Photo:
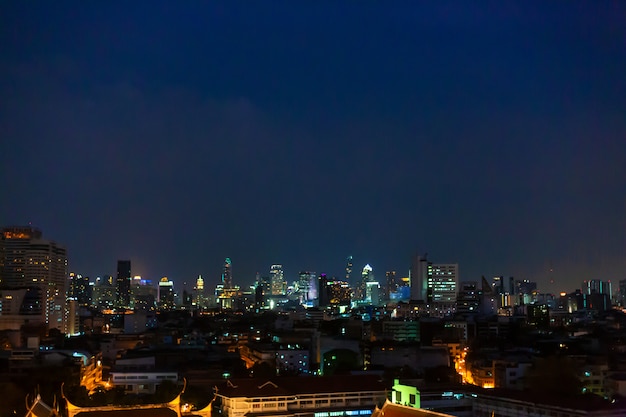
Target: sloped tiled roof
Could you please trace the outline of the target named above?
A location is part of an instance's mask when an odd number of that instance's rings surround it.
[[[452,415],[440,413],[429,410],[410,407],[392,403],[388,401],[386,401],[382,408],[376,408],[372,414],[372,417],[453,417]]]

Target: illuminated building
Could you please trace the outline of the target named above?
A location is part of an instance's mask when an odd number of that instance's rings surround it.
[[[476,314],[480,312],[480,305],[481,295],[477,287],[477,283],[473,281],[471,282],[461,282],[456,302],[456,313],[465,313]]]
[[[375,282],[375,280],[373,272],[373,268],[367,263],[362,270],[360,283],[357,288],[356,296],[357,300],[362,301],[366,301],[371,302],[371,297],[368,301],[367,294],[367,287],[369,282]]]
[[[321,273],[318,278],[319,297],[318,298],[318,306],[322,307],[326,307],[330,304],[331,296],[329,292],[329,288],[330,282],[327,277],[327,274]]]
[[[3,227],[0,242],[0,289],[4,290],[17,289],[25,289],[18,312],[19,316],[30,316],[29,322],[33,323],[39,321],[46,323],[49,328],[55,328],[63,331],[65,327],[63,321],[65,315],[67,282],[67,258],[66,249],[55,242],[43,239],[41,231],[30,226]],[[0,322],[0,328],[4,327]]]
[[[380,304],[380,286],[378,282],[374,281],[366,282],[366,293],[365,300],[372,305],[377,306]]]
[[[131,260],[118,260],[117,265],[116,290],[116,301],[117,307],[124,308],[130,308],[130,295],[131,273]]]
[[[329,304],[333,306],[349,306],[351,302],[352,298],[352,290],[348,282],[344,281],[334,280],[327,281],[326,282],[326,291]]]
[[[376,375],[336,375],[332,377],[277,377],[269,379],[252,378],[230,379],[216,386],[213,407],[218,414],[224,417],[273,415],[315,417],[370,416],[378,403],[382,403],[386,397],[386,391],[389,387]]]
[[[284,278],[283,266],[279,264],[275,264],[271,266],[270,271],[271,295],[285,295],[286,291],[286,282]]]
[[[533,302],[533,298],[534,294],[537,290],[537,282],[532,282],[527,279],[522,280],[518,280],[515,282],[516,294],[520,305],[524,305]]]
[[[222,282],[223,288],[228,289],[229,289],[233,288],[232,271],[232,263],[230,258],[225,258],[225,259],[222,276]]]
[[[318,299],[318,285],[317,276],[315,272],[306,271],[302,271],[299,275],[299,279],[297,284],[297,290],[299,294],[301,304],[312,305],[314,301]]]
[[[390,299],[391,298],[391,294],[397,291],[397,287],[398,287],[396,279],[396,272],[394,271],[387,271],[386,274],[385,284],[383,297],[386,301]]]
[[[604,294],[608,296],[609,300],[612,299],[613,294],[612,293],[612,286],[611,281],[591,280],[587,281],[583,281],[582,290],[583,294],[591,295],[594,294]]]
[[[196,280],[196,284],[194,288],[194,303],[199,309],[206,308],[206,299],[204,289],[204,281],[200,274]]]
[[[69,277],[70,277],[69,284],[68,297],[74,298],[79,306],[84,307],[91,305],[92,293],[92,288],[89,283],[89,278],[73,272],[70,272]]]
[[[427,302],[452,303],[456,302],[458,275],[458,264],[434,264],[428,266],[428,283]]]
[[[92,305],[100,309],[108,309],[113,308],[116,297],[115,288],[111,281],[113,281],[111,276],[106,276],[103,278],[97,277],[92,290]]]
[[[158,296],[157,292],[157,288],[152,285],[150,280],[142,279],[139,275],[132,278],[131,291],[131,303],[130,307],[136,311],[154,311],[156,307],[156,301]]]
[[[391,402],[397,404],[403,404],[412,407],[416,408],[420,408],[420,393],[417,388],[409,385],[400,384],[399,380],[395,378],[391,394]]]
[[[353,258],[351,255],[347,257],[346,261],[346,265],[345,272],[346,270],[345,281],[349,283],[350,283],[351,276],[353,265]]]
[[[270,301],[268,297],[271,293],[271,283],[269,277],[261,277],[258,273],[258,279],[256,284],[255,293],[255,305],[259,308],[268,308],[270,305]]]
[[[173,282],[166,277],[162,277],[160,281],[158,287],[158,302],[159,308],[164,309],[173,309],[175,305],[175,297],[173,285]]]

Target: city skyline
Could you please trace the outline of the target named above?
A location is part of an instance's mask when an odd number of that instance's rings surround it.
[[[461,282],[500,275],[535,281],[543,292],[568,291],[591,279],[619,281],[626,270],[626,220],[624,212],[626,181],[626,93],[625,5],[621,3],[451,2],[430,4],[354,5],[345,2],[331,5],[278,3],[273,9],[260,5],[151,3],[38,5],[7,3],[0,5],[1,40],[6,49],[0,58],[0,187],[4,196],[0,211],[1,226],[32,224],[68,249],[68,270],[92,277],[116,274],[116,261],[131,260],[133,272],[157,282],[163,276],[191,286],[201,274],[208,289],[219,282],[224,260],[231,257],[233,284],[252,283],[257,272],[267,275],[272,264],[283,264],[285,276],[295,279],[300,271],[315,271],[342,279],[346,274],[346,256],[354,256],[353,281],[368,262],[380,280],[389,269],[406,275],[415,253],[428,253],[433,262],[458,264]]]

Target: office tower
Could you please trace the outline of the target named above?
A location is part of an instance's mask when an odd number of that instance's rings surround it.
[[[116,301],[117,307],[122,308],[130,308],[130,295],[131,273],[131,260],[118,260],[117,263],[116,292]]]
[[[89,282],[89,278],[73,272],[70,272],[69,277],[69,282],[68,297],[74,299],[78,307],[86,307],[91,305],[92,297],[92,287]]]
[[[607,295],[612,300],[612,285],[610,281],[603,281],[593,279],[595,280],[583,281],[582,292],[589,295],[594,294],[603,294]]]
[[[351,276],[353,265],[353,258],[350,254],[350,256],[348,256],[346,261],[346,265],[345,272],[346,270],[345,281],[349,283],[350,283]]]
[[[156,308],[157,292],[157,288],[152,285],[151,281],[143,279],[139,276],[134,276],[131,282],[131,294],[130,307],[136,311],[154,311]]]
[[[232,273],[232,264],[231,259],[227,257],[228,258],[225,258],[222,276],[222,282],[224,289],[229,289],[233,288]]]
[[[116,289],[113,284],[113,280],[112,276],[105,276],[103,277],[97,277],[93,287],[92,298],[92,305],[100,309],[109,309],[113,308],[116,300]]]
[[[335,306],[349,306],[351,302],[352,291],[351,287],[347,281],[332,280],[326,280],[326,289],[325,287],[326,298],[328,301],[328,305]]]
[[[494,276],[492,280],[492,287],[493,293],[499,295],[504,294],[504,281],[503,276]]]
[[[458,264],[433,264],[428,266],[428,285],[427,302],[443,302],[447,303],[456,301],[458,277]]]
[[[159,308],[166,310],[174,308],[175,304],[175,296],[173,286],[173,282],[166,277],[162,277],[159,283],[158,288],[158,302]]]
[[[286,282],[284,278],[283,266],[279,264],[273,264],[270,269],[271,294],[272,295],[285,295],[286,291]]]
[[[373,268],[367,263],[362,270],[361,275],[361,280],[359,284],[356,289],[356,300],[367,301],[367,282],[374,282],[375,280],[373,272]]]
[[[374,306],[380,305],[380,286],[378,282],[374,281],[367,281],[366,284],[366,290],[365,301],[369,303]]]
[[[257,273],[257,281],[255,291],[255,303],[258,308],[265,308],[269,306],[269,302],[268,297],[271,293],[271,282],[269,277],[260,277],[260,274]]]
[[[626,306],[626,279],[619,281],[619,297],[618,299],[619,305],[623,307]]]
[[[480,309],[481,295],[476,282],[472,281],[462,282],[459,285],[459,289],[456,304],[456,313],[479,313]]]
[[[301,304],[309,304],[318,299],[318,286],[317,277],[315,272],[303,271],[299,273],[298,287],[297,290],[299,294]]]
[[[409,275],[411,291],[411,301],[427,301],[428,277],[428,268],[429,264],[426,253],[423,257],[416,253],[412,258],[411,263],[411,267]]]
[[[391,294],[396,292],[397,290],[398,285],[396,279],[396,272],[394,271],[387,271],[386,274],[385,285],[383,293],[383,296],[385,300],[389,300],[391,298]]]
[[[0,288],[4,290],[19,289],[20,299],[13,304],[19,304],[18,315],[28,315],[33,317],[28,320],[32,323],[39,321],[47,324],[49,328],[55,328],[63,331],[65,327],[63,322],[66,305],[67,276],[67,258],[66,249],[55,242],[43,239],[41,231],[31,226],[14,226],[3,228],[0,240]]]
[[[200,274],[196,280],[196,284],[194,288],[195,296],[194,304],[200,309],[204,308],[206,307],[206,303],[204,289],[204,281]]]
[[[523,280],[516,280],[515,285],[516,300],[518,300],[519,304],[524,305],[531,303],[533,300],[534,294],[537,289],[537,283],[529,281],[527,278]]]
[[[328,286],[329,282],[327,278],[327,274],[321,273],[318,279],[318,286],[320,290],[319,292],[318,303],[319,307],[327,307],[330,303],[330,295],[328,290]]]

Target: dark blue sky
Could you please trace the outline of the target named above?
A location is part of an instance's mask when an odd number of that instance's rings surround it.
[[[224,257],[232,257],[235,284],[251,284],[257,270],[266,276],[271,263],[284,263],[288,280],[304,269],[341,276],[346,256],[353,254],[356,272],[369,262],[379,278],[391,268],[406,276],[413,252],[427,252],[433,262],[458,262],[463,281],[498,275],[537,280],[543,290],[571,290],[584,279],[626,279],[626,4],[622,2],[537,1],[483,2],[448,1],[348,2],[75,2],[45,3],[3,2],[0,6],[0,136],[1,190],[0,225],[33,223],[69,249],[70,269],[91,276],[115,273],[116,259],[132,259],[134,273],[153,280],[166,275],[176,282],[191,281],[200,273],[212,284],[218,282]]]

